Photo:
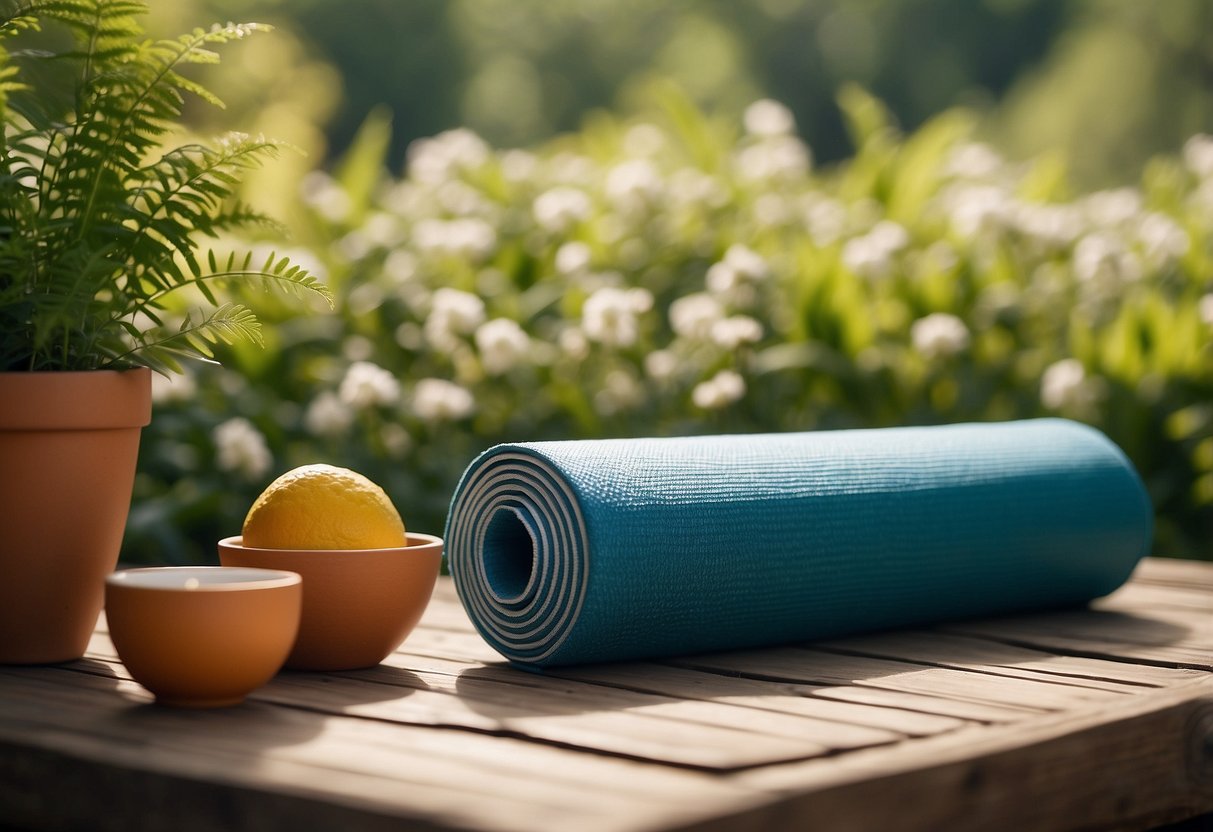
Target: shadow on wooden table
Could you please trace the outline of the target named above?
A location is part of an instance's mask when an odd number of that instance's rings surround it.
[[[1176,666],[1198,665],[1201,655],[1213,655],[1193,628],[1159,616],[1085,609],[950,624],[937,629],[900,630],[806,644],[677,657],[657,661],[601,664],[527,672],[502,663],[476,663],[457,674],[454,689],[470,710],[498,719],[646,707],[661,703],[653,697],[722,700],[759,696],[784,698],[820,695],[844,698],[858,685],[867,693],[850,698],[893,701],[872,691],[896,691],[907,708],[941,716],[997,722],[1000,712],[1063,710],[1079,701],[1108,697],[1142,686],[1158,686],[1179,678],[1185,671],[1169,667],[1140,667],[1123,661],[1141,652],[1174,657]],[[955,703],[956,698],[982,704],[985,708]]]

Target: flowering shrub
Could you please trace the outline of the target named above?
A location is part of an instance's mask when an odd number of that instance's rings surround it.
[[[1213,248],[1213,137],[1194,136],[1178,158],[1151,162],[1137,186],[1075,196],[1055,159],[1013,164],[971,138],[970,120],[950,112],[902,138],[867,94],[850,89],[841,97],[857,143],[854,158],[832,170],[816,171],[787,109],[773,101],[757,101],[734,129],[673,100],[659,120],[627,122],[601,117],[579,132],[536,150],[495,150],[464,129],[415,143],[401,178],[383,173],[371,124],[336,176],[313,171],[299,187],[309,217],[290,256],[325,278],[339,298],[336,311],[277,323],[267,351],[239,347],[225,356],[226,368],[205,367],[158,389],[158,414],[148,432],[126,553],[129,559],[194,560],[209,557],[210,540],[238,531],[246,507],[270,478],[294,465],[321,460],[356,468],[384,485],[414,529],[439,532],[461,469],[481,450],[505,440],[818,429],[1063,415],[1096,424],[1122,446],[1142,471],[1159,512],[1158,552],[1209,557],[1204,531],[1213,517]]]

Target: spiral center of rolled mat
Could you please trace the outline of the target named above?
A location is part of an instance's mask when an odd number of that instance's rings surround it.
[[[589,549],[585,521],[575,492],[561,472],[540,456],[503,449],[486,453],[466,472],[448,518],[447,549],[450,572],[471,619],[483,637],[505,656],[520,662],[541,662],[560,648],[580,614],[585,597],[589,565]]]
[[[493,514],[485,533],[483,559],[486,579],[494,594],[503,600],[515,600],[522,596],[533,576],[536,556],[536,541],[517,510],[502,508]]]

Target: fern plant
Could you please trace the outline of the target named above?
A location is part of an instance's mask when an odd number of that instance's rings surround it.
[[[216,95],[181,73],[190,66],[218,62],[215,48],[269,29],[257,23],[219,25],[166,40],[148,40],[140,23],[146,3],[127,0],[0,0],[0,345],[0,371],[85,370],[147,366],[160,372],[179,371],[181,356],[212,358],[214,345],[245,339],[261,341],[260,325],[247,306],[219,300],[215,290],[226,282],[251,282],[330,297],[323,284],[304,269],[275,254],[254,263],[250,254],[219,252],[214,247],[225,233],[273,223],[269,218],[239,202],[234,194],[243,172],[278,154],[283,146],[275,140],[233,133],[214,141],[165,147],[165,137],[178,123],[186,95],[222,107]],[[70,37],[72,46],[56,50],[17,47],[43,30],[46,23]],[[171,316],[175,295],[196,298],[202,309]]]

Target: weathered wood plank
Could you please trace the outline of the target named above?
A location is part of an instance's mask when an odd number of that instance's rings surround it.
[[[1213,615],[1213,591],[1178,586],[1167,584],[1154,584],[1143,583],[1126,585],[1097,603],[1098,608],[1128,611],[1136,611],[1172,608],[1203,613]]]
[[[881,659],[830,653],[810,648],[776,648],[764,650],[699,656],[677,661],[680,666],[737,672],[756,677],[813,683],[865,686],[900,692],[935,695],[980,702],[1030,712],[1062,710],[1117,697],[1123,694],[1036,681]]]
[[[270,830],[304,828],[462,830],[583,829],[595,832],[793,828],[868,829],[1055,829],[1153,825],[1213,808],[1213,621],[1201,602],[1213,594],[1213,566],[1147,561],[1130,586],[1086,610],[951,624],[930,630],[878,634],[811,646],[563,670],[542,675],[512,670],[473,632],[448,580],[441,580],[421,627],[383,666],[334,674],[283,673],[240,708],[211,713],[150,707],[147,694],[127,678],[103,630],[90,643],[90,660],[59,668],[0,668],[0,824],[97,829]]]
[[[396,653],[378,668],[335,674],[282,673],[253,695],[261,701],[414,725],[447,727],[506,734],[560,745],[591,748],[598,752],[696,767],[728,769],[821,755],[840,750],[896,742],[900,735],[873,727],[839,724],[797,715],[743,708],[725,703],[691,701],[540,676],[510,668],[428,658],[418,662]],[[103,649],[89,655],[108,657]],[[114,672],[126,676],[120,665]]]
[[[891,828],[913,832],[932,830],[999,830],[1143,829],[1213,810],[1213,678],[1207,677],[1135,697],[1119,698],[1103,707],[1076,714],[1042,716],[1008,730],[988,728],[920,740],[874,754],[863,750],[819,766],[806,762],[739,773],[729,781],[768,788],[787,796],[780,804],[743,811],[731,819],[737,829],[779,828],[795,823],[845,832]]]
[[[1112,661],[1060,655],[983,639],[938,632],[902,631],[822,643],[819,647],[875,657],[978,671],[999,675],[1015,675],[1021,678],[1091,687],[1131,694],[1138,686],[1161,687],[1188,681],[1200,675],[1199,671],[1167,668],[1145,667]]]
[[[1095,609],[962,622],[941,626],[941,630],[953,633],[975,635],[999,641],[1074,655],[1121,660],[1150,665],[1213,671],[1213,617],[1187,611],[1154,609],[1127,612]]]
[[[259,791],[327,800],[361,809],[365,814],[487,829],[522,830],[573,822],[603,829],[627,829],[639,817],[665,816],[667,820],[693,818],[704,805],[726,806],[751,800],[753,790],[683,774],[675,769],[571,752],[507,738],[375,722],[250,702],[234,709],[202,713],[148,706],[146,692],[127,680],[61,670],[0,672],[5,707],[0,710],[0,742],[18,747],[0,763],[0,771],[20,769],[20,747],[30,747],[45,755],[91,760],[136,792],[147,773],[168,770],[181,780],[182,801],[188,806],[191,780],[231,787],[226,799],[256,804]],[[0,789],[0,805],[8,805],[9,795]],[[15,823],[22,816],[11,813],[5,818]],[[61,674],[75,676],[65,686]]]
[[[855,685],[830,685],[816,688],[813,695],[817,697],[858,704],[889,708],[917,711],[922,713],[953,717],[982,724],[1007,724],[1019,722],[1039,712],[1018,708],[1012,708],[993,704],[943,696],[920,694]]]
[[[1145,558],[1139,564],[1131,578],[1131,584],[1157,584],[1191,588],[1199,588],[1213,593],[1213,562],[1203,562],[1163,558]]]
[[[814,697],[819,688],[814,686],[769,682],[646,663],[565,670],[553,674],[563,678],[577,679],[597,684],[662,694],[684,699],[700,699],[798,715],[817,720],[829,720],[835,723],[881,728],[906,737],[926,736],[956,730],[970,724],[965,720],[892,708],[864,706]]]
[[[684,695],[664,686],[660,692],[690,697],[696,685],[715,685],[721,693],[730,690],[729,696],[742,696],[737,704],[783,709],[785,705],[805,713],[820,713],[829,718],[886,728],[911,736],[925,735],[957,727],[954,720],[977,722],[1006,722],[1022,718],[1026,712],[1022,708],[1007,709],[992,705],[902,692],[892,693],[846,685],[781,682],[740,676],[731,671],[699,671],[690,667],[646,663],[637,667],[672,670],[696,675],[683,678],[698,680]],[[491,662],[498,658],[497,654],[475,634],[450,630],[420,630],[403,646],[401,652],[418,658],[443,656]],[[553,675],[588,679],[602,684],[627,665],[609,665],[599,668],[560,670]],[[788,689],[795,690],[800,697],[813,697],[809,702],[789,704]],[[830,710],[831,703],[859,706],[864,710]],[[660,675],[640,681],[645,686],[657,685]],[[762,698],[760,704],[743,698],[742,691]],[[636,680],[642,675],[638,669],[631,675]]]
[[[916,736],[919,731],[902,723],[900,728],[887,724],[884,719],[896,719],[897,712],[906,712],[925,716],[985,723],[1015,721],[1032,712],[1019,707],[1002,707],[992,704],[934,696],[856,687],[850,685],[792,682],[746,677],[732,670],[707,669],[704,675],[708,677],[716,676],[765,686],[794,684],[817,699],[872,707],[893,713],[883,719],[878,713],[867,717],[878,721],[872,724]],[[492,661],[500,657],[477,636],[471,633],[451,630],[436,631],[427,629],[416,633],[403,645],[399,655],[418,658],[455,657],[472,661]],[[667,661],[666,666],[697,672],[692,659]]]

